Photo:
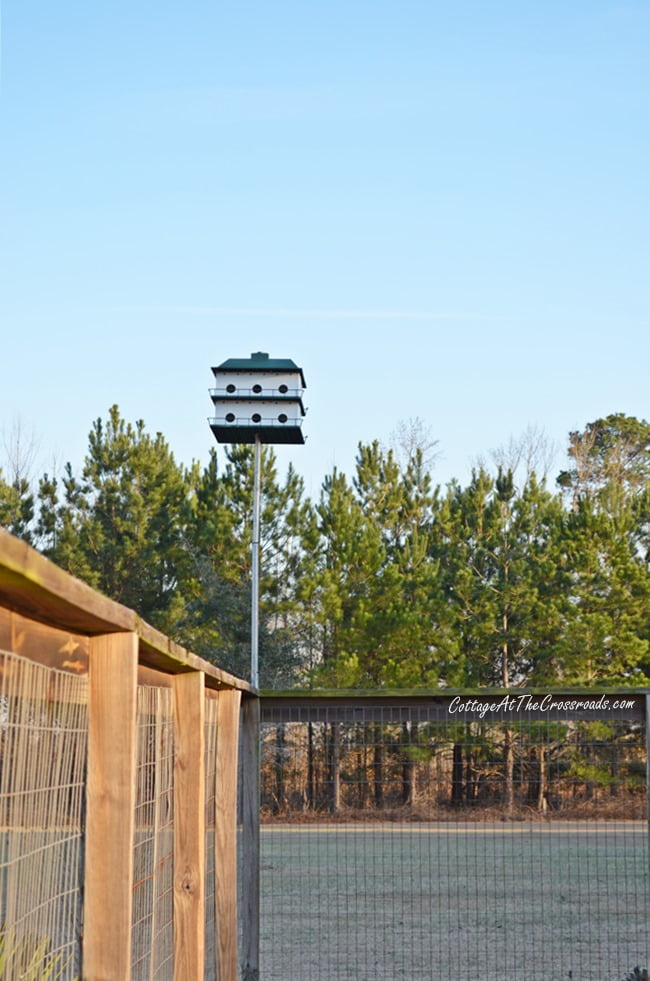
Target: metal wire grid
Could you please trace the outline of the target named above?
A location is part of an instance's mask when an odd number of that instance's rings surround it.
[[[135,821],[133,902],[132,973],[134,981],[166,980],[173,978],[173,782],[174,759],[173,692],[169,688],[139,686],[137,709],[137,787]]]
[[[47,976],[48,969],[62,979],[73,979],[79,969],[83,868],[83,818],[84,784],[87,754],[87,679],[36,664],[11,653],[0,652],[0,945],[3,957],[4,977],[21,977],[31,967],[33,977]]]
[[[218,704],[216,698],[206,697],[205,706],[205,804],[206,808],[205,821],[205,967],[204,975],[206,981],[216,981],[216,944],[215,845],[216,801],[216,757],[217,735],[217,712]]]
[[[621,981],[638,965],[648,967],[650,950],[644,726],[637,721],[454,723],[377,722],[377,711],[372,722],[281,723],[263,726],[262,755],[262,927],[262,976],[268,981],[416,979],[469,976],[480,981],[557,981],[570,978]]]

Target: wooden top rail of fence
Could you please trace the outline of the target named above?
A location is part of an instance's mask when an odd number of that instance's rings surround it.
[[[140,618],[134,611],[111,600],[58,567],[21,540],[0,529],[0,649],[22,654],[50,666],[82,674],[87,670],[90,637],[105,634],[131,632],[138,636],[140,666],[143,671],[152,670],[163,676],[195,671],[204,672],[206,686],[214,689],[229,688],[252,692],[248,683],[220,669],[181,647]]]

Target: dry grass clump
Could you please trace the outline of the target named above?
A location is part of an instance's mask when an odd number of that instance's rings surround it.
[[[261,818],[263,824],[358,823],[422,823],[427,822],[450,823],[547,822],[560,821],[619,821],[646,820],[646,801],[633,797],[603,801],[578,801],[565,804],[561,807],[544,811],[525,805],[520,805],[509,811],[497,804],[487,805],[462,805],[442,804],[425,801],[399,806],[357,808],[343,805],[335,812],[322,808],[277,808],[266,807],[262,809]]]
[[[50,944],[47,938],[35,938],[28,936],[20,936],[14,929],[7,929],[3,924],[0,928],[0,978],[15,979],[22,981],[58,981],[65,976],[66,967],[61,954],[52,956],[49,952]]]

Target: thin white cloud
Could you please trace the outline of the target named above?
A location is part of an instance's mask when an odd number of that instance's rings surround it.
[[[138,314],[179,314],[189,316],[207,316],[250,317],[345,320],[399,320],[422,321],[470,321],[503,319],[499,317],[475,313],[463,313],[447,311],[350,310],[263,308],[229,307],[182,305],[136,305],[114,307],[112,312]]]

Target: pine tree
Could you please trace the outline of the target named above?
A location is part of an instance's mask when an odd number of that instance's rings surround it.
[[[648,610],[650,606],[650,579],[645,558],[638,552],[632,509],[628,511],[629,526],[625,529],[623,512],[609,513],[588,499],[580,501],[576,511],[566,517],[562,541],[571,584],[570,601],[566,610],[561,636],[555,647],[556,675],[565,683],[591,685],[597,683],[647,683],[649,653],[648,630]]]
[[[570,496],[571,510],[564,523],[562,537],[564,561],[571,577],[571,598],[561,642],[557,646],[558,670],[564,679],[577,683],[645,681],[649,669],[650,619],[647,613],[650,596],[650,423],[618,413],[588,424],[583,432],[570,433],[569,454],[574,466],[560,474],[557,482]]]
[[[56,481],[45,475],[39,486],[40,513],[38,527],[46,554],[69,571],[82,578],[114,599],[134,609],[150,622],[167,631],[174,620],[173,606],[178,601],[178,588],[187,560],[182,541],[188,516],[188,485],[182,468],[177,465],[167,443],[159,432],[154,438],[147,433],[141,420],[133,426],[122,419],[117,406],[112,406],[107,421],[96,419],[89,435],[89,445],[81,477],[77,479],[68,464],[64,472],[62,499]]]
[[[540,646],[550,643],[549,630],[557,620],[547,585],[553,580],[554,554],[560,511],[559,502],[531,475],[522,491],[516,489],[511,473],[500,470],[495,478],[481,469],[474,472],[467,489],[451,483],[441,511],[440,534],[434,551],[439,560],[459,646],[454,684],[472,687],[521,685],[533,675]]]
[[[0,525],[14,535],[32,543],[32,525],[35,514],[35,499],[27,479],[21,476],[17,476],[12,480],[8,482],[2,477],[2,471],[0,468]]]
[[[430,556],[430,537],[438,498],[423,467],[421,453],[414,453],[402,471],[391,451],[383,451],[377,442],[359,447],[353,484],[337,471],[325,479],[317,508],[321,563],[317,576],[321,632],[322,666],[318,678],[340,686],[395,687],[436,685],[440,679],[441,661],[447,653],[447,635],[437,566]]]
[[[537,481],[533,472],[520,492],[515,486],[512,472],[500,469],[494,479],[483,469],[474,472],[468,488],[452,483],[441,511],[436,553],[440,563],[458,644],[456,669],[450,677],[451,684],[469,687],[496,686],[507,688],[531,681],[540,652],[554,639],[552,633],[559,621],[545,584],[553,577],[553,559],[560,505]],[[504,770],[505,805],[510,810],[514,805],[514,784],[515,734],[510,726],[504,726],[501,735]],[[466,734],[459,730],[455,746],[451,796],[453,803],[463,803],[471,790],[463,781]]]
[[[178,636],[196,652],[245,677],[249,674],[250,658],[251,579],[253,486],[253,448],[243,443],[225,449],[226,466],[219,474],[216,450],[212,453],[208,466],[195,480],[192,517],[188,529],[188,548],[193,560],[192,598],[178,628]],[[275,454],[271,448],[261,447],[261,546],[259,660],[261,687],[287,686],[294,679],[301,666],[304,653],[296,593],[304,556],[303,539],[310,512],[310,505],[304,498],[303,482],[290,465],[283,481],[278,480]]]

